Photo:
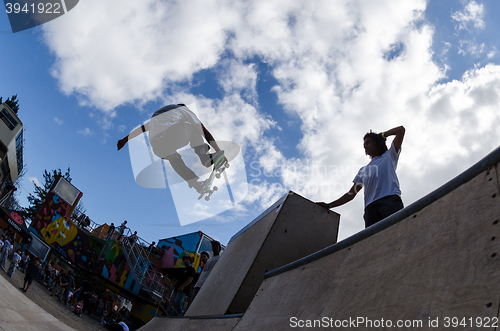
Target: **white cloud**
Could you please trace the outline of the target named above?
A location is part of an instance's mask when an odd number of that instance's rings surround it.
[[[472,23],[476,29],[485,29],[485,23],[483,19],[485,13],[483,4],[479,4],[474,1],[472,1],[467,4],[462,12],[457,12],[452,15],[452,18],[459,23],[457,27],[459,30],[463,29],[467,29],[468,24]]]
[[[39,187],[43,187],[38,179],[39,178],[34,177],[30,177],[27,179],[35,185]]]
[[[118,0],[103,1],[97,0],[80,2],[77,9],[43,26],[45,32],[45,41],[58,58],[52,73],[59,81],[61,90],[67,94],[77,93],[81,98],[81,103],[94,106],[113,116],[115,107],[130,102],[146,102],[159,97],[164,89],[174,82],[185,82],[190,80],[193,74],[198,70],[211,67],[217,63],[226,41],[226,29],[234,19],[234,14],[230,8],[223,3],[200,0],[181,2]]]
[[[488,59],[492,59],[497,53],[497,51],[495,47],[492,47],[492,49],[489,53],[488,51],[487,57]]]
[[[483,43],[479,45],[471,41],[466,40],[462,40],[458,43],[460,44],[458,53],[464,55],[464,56],[468,54],[472,55],[477,57],[485,52],[485,44]]]
[[[446,67],[440,67],[433,62],[433,27],[424,21],[425,0],[394,1],[390,0],[367,1],[362,4],[350,1],[296,1],[262,0],[249,2],[203,1],[168,2],[120,0],[89,0],[79,4],[79,8],[44,26],[58,33],[45,33],[46,42],[57,57],[54,73],[64,93],[78,93],[82,103],[99,107],[107,116],[105,126],[116,116],[115,106],[131,103],[141,104],[158,99],[170,104],[182,99],[186,104],[196,103],[201,119],[218,140],[236,141],[248,152],[248,163],[257,162],[259,168],[271,174],[271,178],[261,177],[250,184],[246,205],[256,204],[264,208],[291,189],[312,200],[332,200],[348,189],[357,170],[369,161],[362,148],[362,137],[368,130],[383,131],[401,124],[408,128],[398,169],[405,203],[411,202],[448,180],[495,147],[498,141],[500,68],[494,65],[473,68],[456,81],[439,83],[445,76]],[[294,157],[285,157],[265,132],[277,126],[276,118],[286,116],[270,112],[276,119],[263,114],[258,104],[257,85],[259,78],[255,58],[267,64],[277,82],[273,90],[285,112],[301,119],[299,151]],[[211,99],[189,93],[189,83],[195,73],[203,69],[215,69],[222,98]],[[362,228],[362,197],[338,210],[342,212],[341,237]],[[473,1],[452,16],[463,30],[471,23],[477,28],[484,28],[484,7]],[[486,48],[463,42],[464,52],[477,54]],[[88,128],[82,134],[92,134]]]
[[[63,124],[63,120],[60,119],[56,117],[55,116],[54,120],[57,124],[62,125]]]
[[[249,103],[257,104],[257,93],[256,89],[257,77],[256,67],[254,63],[244,64],[235,60],[223,60],[221,63],[221,68],[218,73],[219,77],[219,83],[227,94],[241,93]]]
[[[94,132],[89,128],[85,128],[77,132],[80,134],[84,136],[84,137],[88,137],[94,134]]]
[[[278,183],[272,183],[265,181],[259,182],[250,183],[248,193],[244,201],[245,204],[252,204],[257,203],[260,210],[263,210],[283,196],[287,191],[283,186]]]

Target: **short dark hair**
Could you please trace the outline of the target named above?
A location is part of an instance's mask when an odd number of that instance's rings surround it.
[[[204,255],[208,257],[209,258],[210,257],[208,252],[204,251],[200,254],[200,256]]]
[[[367,138],[373,139],[372,140],[379,151],[381,156],[383,154],[384,154],[388,149],[385,142],[386,142],[386,140],[381,134],[377,134],[373,132],[368,132],[363,138],[364,141]]]

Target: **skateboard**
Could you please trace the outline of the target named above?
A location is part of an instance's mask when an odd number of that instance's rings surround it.
[[[210,201],[210,197],[215,191],[219,190],[217,186],[212,186],[214,179],[215,178],[219,179],[224,171],[230,166],[223,152],[216,159],[214,163],[214,167],[208,179],[203,182],[203,187],[200,195],[198,198],[199,201],[206,193],[205,200]]]

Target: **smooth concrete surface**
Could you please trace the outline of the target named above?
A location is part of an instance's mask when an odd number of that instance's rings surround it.
[[[340,215],[324,208],[308,200],[293,192],[289,192],[281,204],[267,211],[266,215],[259,216],[258,221],[253,223],[230,242],[188,310],[185,316],[207,316],[245,313],[261,284],[264,279],[265,273],[315,252],[333,244],[337,241]]]
[[[180,318],[156,317],[138,330],[143,331],[154,331],[171,330],[194,331],[204,330],[211,331],[232,331],[241,319],[242,318],[210,318],[202,319]]]
[[[247,311],[234,330],[282,330],[297,326],[317,325],[314,329],[390,330],[480,330],[493,330],[498,323],[500,292],[498,282],[500,275],[500,187],[497,164],[421,210],[380,232],[324,257],[268,278],[263,283]]]
[[[4,277],[0,277],[0,330],[19,331],[66,331],[75,330],[57,319],[25,296],[23,292],[8,282]]]

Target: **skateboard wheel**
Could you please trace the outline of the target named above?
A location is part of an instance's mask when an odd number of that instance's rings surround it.
[[[207,195],[205,198],[206,201],[209,201],[210,199],[209,195],[208,197]]]
[[[216,187],[215,185],[213,188],[214,191],[217,191],[218,189],[217,185]]]
[[[214,176],[218,179],[220,179],[221,175],[218,173]]]
[[[226,168],[229,168],[230,166],[229,162],[228,164],[227,162]]]

